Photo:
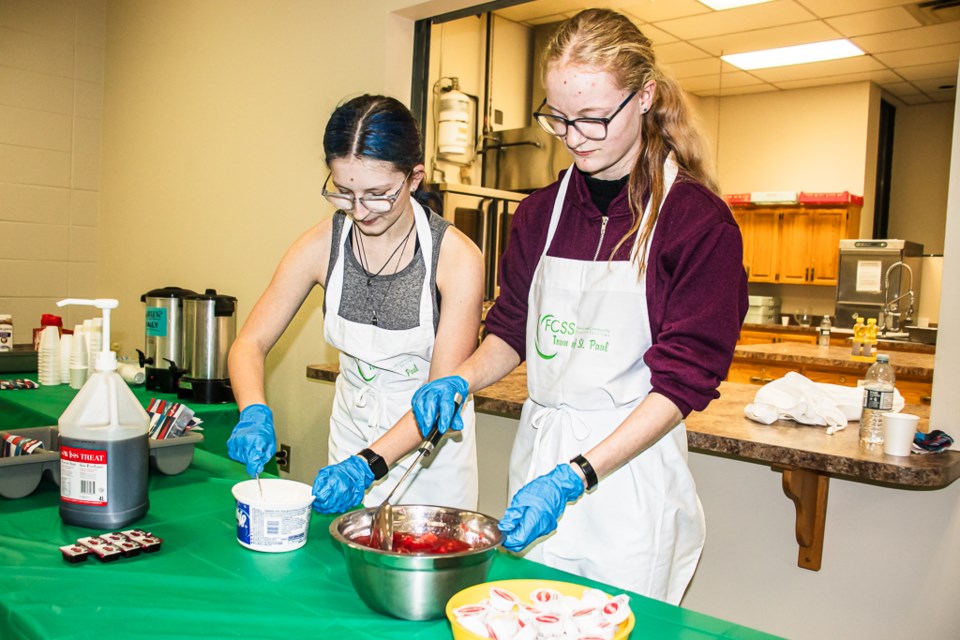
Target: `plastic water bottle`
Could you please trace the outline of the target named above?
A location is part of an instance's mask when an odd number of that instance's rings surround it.
[[[895,373],[886,354],[878,354],[876,362],[868,369],[864,384],[864,398],[859,430],[859,437],[862,444],[883,444],[882,414],[893,410],[893,404],[895,384]]]
[[[832,328],[830,316],[826,315],[822,319],[818,333],[818,346],[824,347],[828,347],[830,344],[831,326]]]

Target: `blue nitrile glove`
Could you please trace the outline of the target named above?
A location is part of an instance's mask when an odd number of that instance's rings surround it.
[[[517,553],[536,539],[554,530],[568,502],[575,501],[584,493],[584,483],[568,463],[564,463],[557,466],[554,470],[531,481],[517,492],[497,526],[503,534],[503,547]]]
[[[228,455],[234,460],[246,464],[246,470],[251,477],[258,475],[263,471],[265,465],[275,453],[277,447],[273,424],[273,413],[265,404],[254,404],[248,406],[241,412],[239,421],[233,430],[227,442]]]
[[[322,468],[318,473],[313,484],[313,493],[314,497],[313,508],[317,512],[326,514],[337,513],[342,513],[361,503],[366,491],[374,481],[374,474],[365,459],[355,455],[339,463]]]
[[[469,386],[466,380],[458,376],[448,376],[430,382],[418,389],[412,399],[412,406],[417,423],[423,437],[427,437],[436,423],[441,434],[446,433],[449,428],[459,432],[464,426],[459,411],[454,412],[455,400],[459,393],[461,403],[466,401],[469,391]]]

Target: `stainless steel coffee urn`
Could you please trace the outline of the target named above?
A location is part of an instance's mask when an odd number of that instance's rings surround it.
[[[188,296],[197,294],[193,290],[170,286],[149,291],[141,296],[141,301],[145,303],[145,347],[143,352],[138,351],[140,355],[140,365],[144,367],[146,376],[145,384],[146,390],[155,390],[167,393],[177,393],[178,378],[186,371],[184,343],[184,299]]]
[[[208,289],[202,294],[193,294],[185,297],[184,308],[185,375],[180,378],[177,393],[179,398],[207,404],[233,402],[234,398],[230,384],[227,360],[236,332],[236,311],[237,299],[232,296],[218,294],[215,289]]]

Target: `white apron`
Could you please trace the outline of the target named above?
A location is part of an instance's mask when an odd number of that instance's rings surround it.
[[[527,482],[595,446],[613,432],[651,390],[650,372],[642,357],[652,343],[644,277],[639,279],[633,261],[582,261],[547,256],[547,251],[557,226],[570,177],[575,169],[571,167],[563,178],[552,212],[547,240],[530,288],[526,336],[528,393],[511,457],[509,491],[511,498]],[[616,471],[601,480],[596,489],[567,506],[556,531],[528,548],[525,557],[551,566],[677,605],[695,570],[704,541],[705,525],[694,482],[688,467],[685,425],[680,424],[647,450]],[[672,157],[665,164],[665,199],[678,172]],[[649,203],[643,217],[649,216]]]
[[[353,225],[348,216],[342,228],[340,250],[327,285],[324,335],[327,343],[340,351],[339,362],[340,367],[330,424],[328,464],[338,463],[373,443],[410,409],[413,393],[428,380],[434,344],[433,299],[431,288],[433,241],[427,215],[419,203],[411,199],[417,235],[426,270],[421,296],[419,326],[405,330],[390,330],[346,320],[339,315],[346,252],[352,250],[347,242]],[[446,435],[430,457],[426,458],[393,498],[395,503],[436,505],[476,510],[478,499],[478,480],[473,399],[471,395],[461,411],[465,429]],[[364,506],[378,506],[398,482],[415,457],[416,450],[396,464],[386,476],[371,487],[364,499]]]

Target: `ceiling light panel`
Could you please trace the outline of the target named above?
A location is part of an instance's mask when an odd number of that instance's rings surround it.
[[[785,47],[732,54],[722,56],[723,60],[741,69],[748,70],[795,65],[834,60],[863,55],[863,51],[847,40],[841,39]]]

